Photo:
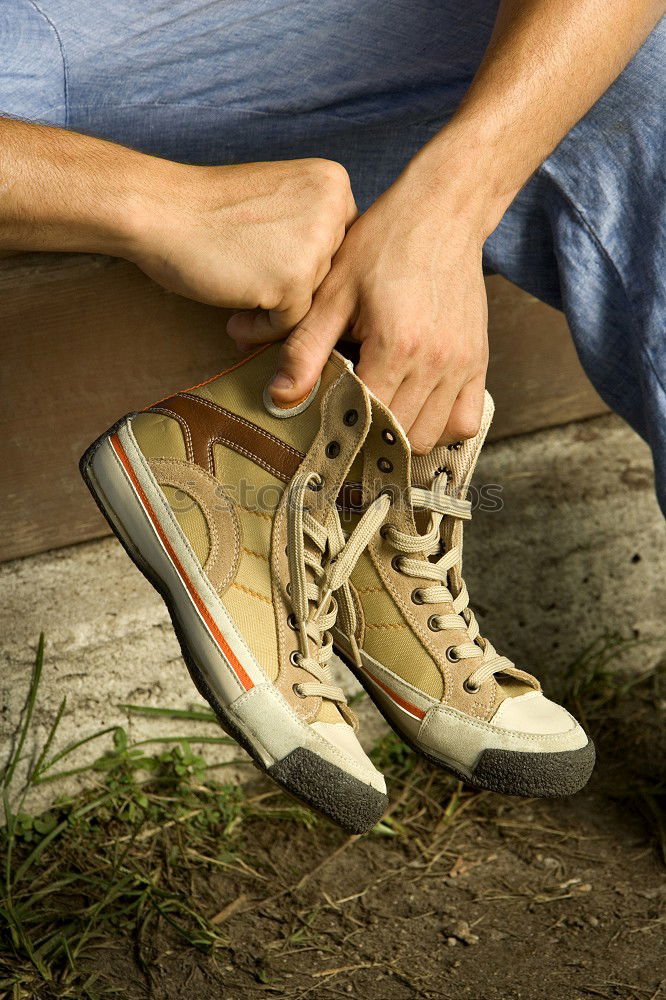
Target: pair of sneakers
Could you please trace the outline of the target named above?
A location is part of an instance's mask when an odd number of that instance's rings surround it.
[[[226,730],[278,784],[353,834],[370,830],[387,807],[386,785],[358,742],[356,719],[329,671],[334,648],[358,678],[395,732],[420,754],[473,786],[510,794],[544,796],[572,794],[586,784],[594,763],[594,745],[573,717],[543,695],[538,681],[499,653],[480,635],[461,573],[463,525],[470,518],[469,483],[492,416],[493,402],[487,393],[482,426],[475,439],[413,458],[407,439],[388,409],[372,396],[343,357],[334,352],[311,395],[291,409],[277,408],[266,391],[277,362],[277,347],[271,345],[210,380],[119,421],[85,452],[80,469],[99,507],[134,562],[165,599],[191,676]]]

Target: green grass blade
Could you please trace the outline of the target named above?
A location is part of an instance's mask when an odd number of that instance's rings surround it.
[[[22,724],[18,742],[5,771],[3,778],[3,787],[9,788],[13,780],[15,772],[23,750],[32,719],[43,668],[44,648],[45,644],[44,633],[40,633],[35,661]]]

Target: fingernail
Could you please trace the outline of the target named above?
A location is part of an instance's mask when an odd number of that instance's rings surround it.
[[[293,387],[294,383],[293,379],[283,371],[278,371],[273,378],[270,384],[271,389],[285,390]]]

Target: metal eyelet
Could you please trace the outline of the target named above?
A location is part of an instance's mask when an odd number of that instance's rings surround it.
[[[312,491],[317,492],[321,491],[324,485],[325,481],[324,477],[318,476],[317,480],[310,480],[308,486]]]
[[[343,423],[347,426],[351,426],[355,425],[358,419],[358,412],[354,409],[350,409],[344,414],[343,419]]]
[[[287,623],[290,629],[294,630],[298,630],[298,623],[295,614],[290,613],[287,619]]]
[[[467,678],[463,683],[463,688],[467,693],[472,694],[478,693],[481,687],[469,684]]]
[[[437,622],[438,615],[431,615],[428,620],[428,627],[431,631],[436,632],[442,631]]]
[[[442,466],[438,467],[435,471],[435,475],[446,474],[449,479],[452,478],[452,470],[447,466]]]
[[[455,646],[451,646],[447,648],[445,655],[449,662],[455,663],[460,660],[460,656],[457,654]]]
[[[388,537],[390,526],[385,524],[380,527],[379,532],[381,538],[386,540]]]
[[[382,473],[388,474],[393,471],[393,463],[385,457],[380,457],[377,462],[377,466]]]
[[[395,435],[392,431],[388,429],[384,429],[382,432],[382,437],[385,442],[390,445],[394,445],[397,439]]]
[[[423,597],[422,590],[421,588],[417,588],[412,591],[411,598],[412,602],[417,605],[421,605],[425,603]]]
[[[402,572],[402,556],[398,554],[393,557],[391,561],[391,565],[393,569],[397,572]]]
[[[462,441],[458,441],[447,446],[448,451],[457,451],[462,447],[463,443]]]
[[[296,683],[292,685],[293,692],[300,698],[304,698],[306,697],[302,692],[300,684]]]
[[[340,453],[340,444],[336,441],[332,441],[327,444],[325,451],[326,457],[330,459],[336,458]]]
[[[292,592],[291,588],[291,584],[292,583],[288,582],[285,588],[287,596],[291,597],[291,592]]]
[[[302,659],[302,655],[297,649],[291,652],[289,659],[292,665],[297,667],[301,665],[300,664]]]

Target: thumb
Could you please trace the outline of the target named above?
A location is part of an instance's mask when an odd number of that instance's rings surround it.
[[[284,342],[279,354],[277,371],[269,387],[271,397],[278,406],[294,405],[307,397],[320,376],[334,346],[348,327],[351,315],[351,306],[342,309],[339,297],[334,300],[318,295],[309,311]]]

